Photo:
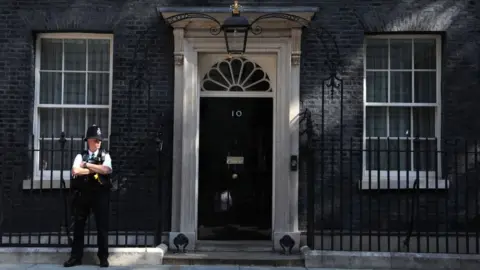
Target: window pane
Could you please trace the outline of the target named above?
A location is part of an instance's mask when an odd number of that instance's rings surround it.
[[[56,169],[56,170],[60,169],[60,165],[61,155],[56,153],[60,148],[60,143],[56,140],[52,141],[52,140],[45,139],[43,140],[39,140],[40,149],[39,156],[39,170],[49,170]],[[44,174],[43,177],[45,178],[50,177],[50,175]]]
[[[106,139],[109,133],[108,127],[109,109],[89,109],[87,113],[88,115],[87,122],[88,126],[95,124],[101,129],[103,137]]]
[[[367,69],[388,69],[388,40],[384,39],[368,39],[367,42],[366,48],[367,64],[366,62]]]
[[[414,133],[415,137],[431,138],[435,138],[435,108],[414,108],[413,111],[414,127],[413,125]]]
[[[60,72],[40,72],[40,94],[39,92],[40,98],[40,104],[61,104],[61,84],[62,76]]]
[[[75,155],[81,151],[80,149],[84,149],[83,145],[83,141],[79,140],[73,140],[73,151],[72,148],[72,143],[69,138],[65,144],[63,155],[63,165],[62,162],[62,149],[59,140],[44,140],[39,140],[40,149],[39,156],[39,170],[66,170],[70,170],[72,166]],[[50,179],[50,172],[45,172],[42,179]]]
[[[76,155],[80,153],[84,150],[86,149],[86,144],[84,140],[83,139],[73,138],[75,139],[68,138],[67,141],[66,145],[66,149],[68,149],[69,154],[66,154],[67,158],[65,159],[68,161],[70,169],[73,164],[74,159]]]
[[[420,103],[424,102],[427,103],[436,103],[436,72],[415,72],[414,76],[415,84],[414,92],[415,94],[415,102]]]
[[[62,109],[41,108],[39,109],[40,127],[40,136],[45,136],[43,137],[52,139],[52,135],[55,137],[60,137],[62,130]]]
[[[390,42],[390,49],[391,69],[412,69],[412,40],[410,39],[403,40],[399,39],[391,39]]]
[[[88,40],[88,59],[89,57],[88,66],[88,70],[93,71],[110,71],[110,40]]]
[[[88,82],[88,104],[100,104],[109,105],[109,73],[94,73],[92,74],[88,74],[89,81]]]
[[[367,72],[367,102],[388,102],[388,72]]]
[[[410,128],[411,130],[410,108],[389,108],[389,137],[410,137],[411,133]]]
[[[65,70],[86,70],[86,41],[79,39],[66,39],[64,44],[65,56]]]
[[[410,72],[391,72],[391,87],[390,102],[411,102],[412,98],[412,77],[411,79],[412,73]]]
[[[64,116],[65,132],[67,137],[82,138],[85,136],[86,128],[86,114],[85,109],[64,109]]]
[[[437,155],[436,140],[414,140],[414,151],[413,155],[414,163],[414,170],[419,170],[424,171],[426,170],[431,171],[435,171],[435,164],[437,159]],[[432,177],[435,176],[433,173]]]
[[[410,170],[410,153],[409,149],[410,143],[408,140],[386,139],[375,140],[373,139],[368,139],[366,143],[367,146],[366,151],[366,162],[368,170]]]
[[[382,139],[380,140],[371,139],[367,139],[366,144],[366,162],[368,170],[385,170],[388,166],[388,162],[386,148],[387,141]]]
[[[366,122],[367,120],[366,126],[367,130],[366,131],[367,137],[387,137],[387,119],[386,108],[382,107],[366,107]]]
[[[411,144],[409,140],[396,140],[392,139],[388,141],[388,149],[390,165],[390,170],[411,170],[411,155],[410,157],[411,149]]]
[[[85,83],[86,77],[85,73],[65,73],[64,76],[65,80],[64,85],[64,104],[85,104],[85,92],[86,94]]]
[[[40,70],[62,70],[62,44],[63,40],[59,39],[41,39],[41,56],[40,54],[41,61]]]
[[[415,69],[436,69],[436,39],[416,39],[414,42],[414,53]]]

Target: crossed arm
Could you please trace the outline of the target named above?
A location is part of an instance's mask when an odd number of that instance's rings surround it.
[[[109,154],[106,154],[103,164],[95,164],[87,163],[82,160],[82,155],[78,154],[75,159],[72,168],[72,173],[74,176],[81,175],[86,175],[94,173],[105,174],[110,174],[112,171],[111,158]]]

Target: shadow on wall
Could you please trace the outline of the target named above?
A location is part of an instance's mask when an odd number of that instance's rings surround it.
[[[355,5],[354,1],[349,2],[350,9],[357,18],[363,29],[367,32],[423,31],[427,32],[444,31],[458,25],[459,20],[466,20],[462,16],[469,7],[469,5],[474,5],[474,1],[442,0],[422,0],[418,1],[404,0],[391,5],[387,3],[375,6],[371,5],[367,6]]]
[[[480,176],[480,148],[475,152],[465,147],[469,142],[458,140],[447,148],[442,149],[441,155],[445,159],[444,174],[450,182],[450,188],[446,190],[416,190],[412,189],[404,190],[359,190],[358,185],[362,178],[363,170],[362,163],[364,150],[361,137],[351,138],[345,138],[342,144],[337,136],[325,136],[322,141],[320,133],[314,133],[313,144],[310,149],[306,144],[305,134],[301,140],[300,167],[300,225],[304,229],[306,225],[306,187],[309,176],[313,175],[315,183],[316,202],[315,206],[316,226],[317,230],[341,230],[345,233],[358,233],[366,230],[398,232],[403,235],[408,232],[413,218],[415,232],[471,232],[477,230],[480,220],[479,212],[480,186],[478,180]],[[314,171],[308,171],[308,150],[313,150],[314,156]]]
[[[352,1],[346,6],[352,16],[343,19],[358,27],[356,31],[335,31],[328,28],[336,37],[340,51],[342,66],[338,71],[338,76],[345,81],[343,92],[338,89],[323,91],[321,78],[329,77],[328,70],[323,69],[320,77],[317,71],[324,67],[319,59],[325,59],[325,52],[320,53],[314,52],[302,58],[301,87],[302,107],[310,109],[316,124],[315,133],[318,140],[323,130],[325,138],[338,138],[341,133],[347,142],[352,138],[357,138],[355,149],[361,149],[361,139],[363,132],[363,34],[357,35],[356,33],[370,32],[417,31],[423,32],[432,31],[447,33],[443,51],[444,68],[442,78],[443,98],[443,137],[480,138],[480,126],[477,121],[456,121],[465,116],[466,109],[471,116],[480,114],[478,103],[480,96],[475,90],[478,85],[479,34],[473,28],[476,9],[473,1],[402,1],[394,5],[362,6]],[[316,211],[317,229],[328,229],[352,231],[362,229],[408,231],[409,223],[411,191],[389,191],[373,192],[359,191],[357,185],[362,173],[362,153],[338,153],[338,145],[327,141],[326,156],[316,159],[315,164],[316,171],[315,176],[317,200]],[[477,184],[480,174],[476,158],[470,153],[480,153],[480,149],[474,140],[467,140],[466,145],[461,143],[443,148],[450,153],[457,152],[456,156],[450,156],[445,160],[446,173],[451,181],[448,191],[422,191],[418,198],[419,207],[417,215],[422,219],[415,229],[420,231],[437,230],[449,231],[462,230],[472,230],[478,219],[478,200],[480,192]],[[308,172],[302,170],[300,200],[301,226],[305,229],[306,183],[305,176]],[[319,47],[318,41],[310,34],[305,34],[302,51],[311,51]],[[344,7],[329,5],[322,8],[321,13],[333,13]],[[333,25],[327,21],[329,17],[318,16],[314,24]],[[322,163],[327,165],[323,175],[318,172]],[[469,82],[468,84],[458,84],[459,80]],[[319,128],[323,119],[324,128]],[[318,158],[318,144],[315,149]],[[432,213],[439,214],[436,218]]]

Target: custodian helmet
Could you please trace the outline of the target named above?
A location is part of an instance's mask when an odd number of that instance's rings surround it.
[[[85,141],[87,141],[89,139],[94,139],[103,140],[101,129],[96,125],[94,124],[88,128],[86,134]]]

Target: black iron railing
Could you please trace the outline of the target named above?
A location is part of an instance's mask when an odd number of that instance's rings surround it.
[[[302,135],[307,137],[302,141],[301,156],[301,174],[302,188],[300,198],[304,199],[307,210],[302,213],[301,222],[305,227],[307,236],[307,244],[312,248],[324,250],[455,253],[480,254],[480,163],[480,140],[407,138],[410,143],[399,148],[401,138],[345,138],[341,141],[338,136],[321,136],[315,133],[310,112],[306,113],[307,126]]]
[[[18,141],[18,138],[10,138],[4,142],[0,149],[0,246],[68,246],[71,242],[74,220],[71,209],[72,191],[69,187],[71,178],[71,169],[74,158],[86,148],[83,138],[67,138],[64,133],[46,138],[31,137],[28,141]],[[165,194],[162,160],[163,141],[161,134],[152,134],[139,139],[133,146],[117,151],[110,149],[113,162],[112,183],[110,210],[109,241],[112,246],[157,246],[161,241],[165,222],[167,206],[161,205],[162,198]],[[91,214],[86,226],[86,246],[96,246],[95,220]],[[108,150],[110,140],[106,140],[102,143]]]

